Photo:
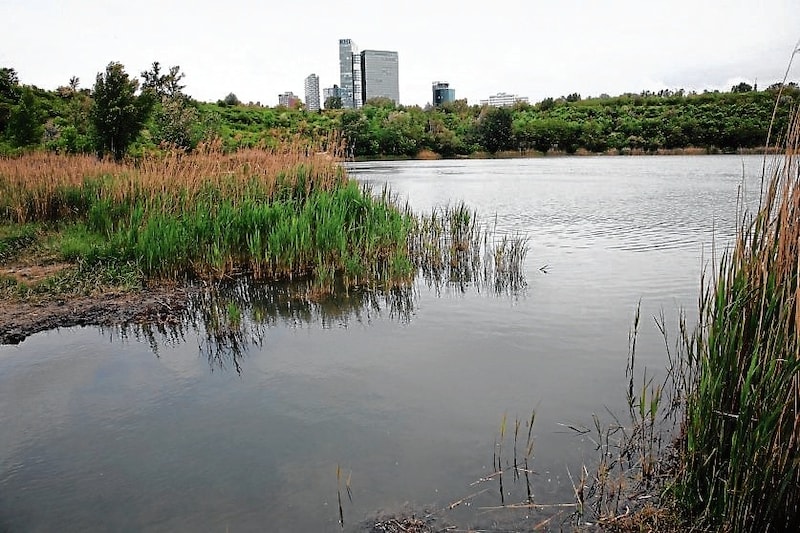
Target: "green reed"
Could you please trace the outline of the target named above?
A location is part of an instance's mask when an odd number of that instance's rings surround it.
[[[681,444],[680,471],[675,487],[678,501],[692,517],[697,517],[702,525],[729,531],[800,531],[800,357],[798,330],[800,298],[800,176],[797,158],[800,136],[800,120],[795,114],[787,140],[787,148],[769,180],[760,208],[748,223],[742,223],[734,247],[724,254],[712,281],[700,301],[701,326],[687,345],[691,375]]]
[[[319,293],[330,293],[339,278],[348,286],[409,283],[420,270],[443,282],[466,282],[497,277],[498,286],[520,288],[524,285],[521,267],[527,248],[527,239],[506,236],[496,245],[491,233],[479,226],[477,215],[463,204],[435,211],[429,216],[416,216],[386,188],[377,193],[349,179],[335,154],[320,153],[306,146],[291,145],[271,151],[250,149],[230,155],[208,147],[191,154],[170,153],[156,154],[136,163],[119,164],[82,157],[33,154],[15,159],[0,159],[0,228],[42,223],[49,233],[62,236],[54,247],[64,260],[92,264],[134,264],[145,277],[168,279],[219,279],[245,273],[257,279],[314,279]],[[0,254],[9,255],[4,244]]]

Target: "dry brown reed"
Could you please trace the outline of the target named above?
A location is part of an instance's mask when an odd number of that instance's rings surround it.
[[[59,205],[58,199],[69,189],[78,190],[90,181],[101,184],[96,191],[98,199],[120,204],[141,199],[151,205],[168,206],[168,197],[189,203],[211,187],[234,205],[247,196],[248,188],[257,185],[260,193],[272,196],[283,188],[295,190],[299,185],[307,195],[313,190],[331,190],[348,179],[339,164],[338,149],[320,153],[314,146],[298,142],[272,149],[246,149],[226,154],[218,140],[200,146],[193,154],[175,150],[147,155],[141,160],[118,163],[108,159],[98,159],[90,156],[37,152],[14,158],[0,158],[0,218],[19,223],[70,216],[69,205]]]
[[[692,376],[687,403],[680,476],[677,485],[680,504],[708,525],[732,531],[796,531],[800,526],[800,336],[800,161],[800,116],[795,110],[785,141],[784,155],[775,162],[757,213],[743,218],[734,248],[725,254],[700,303],[701,326],[688,347]]]

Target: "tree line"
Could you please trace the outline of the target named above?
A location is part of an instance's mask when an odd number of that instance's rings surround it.
[[[226,150],[277,144],[290,138],[320,139],[336,134],[344,141],[348,155],[355,157],[416,157],[425,152],[447,157],[467,156],[482,152],[589,152],[638,153],[694,147],[714,152],[764,147],[775,107],[777,111],[773,131],[784,131],[791,109],[800,101],[800,90],[796,84],[775,84],[762,91],[742,82],[727,92],[688,93],[668,90],[583,99],[576,92],[562,98],[547,98],[533,105],[520,103],[510,108],[469,105],[464,99],[437,107],[402,106],[385,99],[370,100],[359,110],[332,108],[314,112],[300,108],[268,107],[240,102],[232,92],[215,103],[198,102],[184,93],[183,74],[177,65],[164,70],[157,61],[138,77],[131,77],[120,63],[111,62],[96,78],[92,88],[81,88],[77,77],[52,91],[21,83],[14,69],[0,67],[0,156],[34,149],[113,156],[118,159],[167,146],[193,151],[202,140],[219,139]]]

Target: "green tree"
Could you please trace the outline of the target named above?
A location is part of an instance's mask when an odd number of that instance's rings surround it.
[[[16,71],[12,68],[0,67],[0,134],[6,131],[13,107],[19,101],[19,80]]]
[[[153,91],[159,99],[165,97],[172,98],[182,96],[185,86],[180,83],[184,77],[184,73],[180,73],[180,66],[172,66],[167,74],[161,74],[161,68],[160,63],[156,61],[152,65],[151,69],[147,71],[143,71],[141,75],[144,80],[142,87],[142,91]]]
[[[225,97],[222,101],[225,105],[232,106],[237,106],[241,104],[241,103],[237,96],[232,92]]]
[[[91,119],[95,134],[95,147],[99,157],[111,152],[115,159],[120,160],[142,129],[152,107],[153,99],[147,94],[137,95],[138,80],[130,79],[122,64],[112,61],[106,68],[105,73],[98,73],[94,89],[94,102],[91,113]]]
[[[193,150],[205,135],[206,125],[201,119],[199,112],[186,98],[170,97],[165,96],[155,107],[153,115],[153,141],[159,144],[164,143],[185,150]]]
[[[739,84],[735,85],[731,88],[731,92],[734,93],[744,93],[753,91],[753,87],[750,85],[744,82],[740,82]]]
[[[513,118],[510,109],[502,108],[487,108],[485,114],[480,118],[478,128],[481,143],[486,150],[492,153],[503,150],[508,150],[513,147],[512,138],[512,128]]]
[[[341,97],[336,96],[332,97],[325,98],[324,107],[326,109],[342,109],[343,106]]]
[[[555,107],[555,102],[553,98],[552,97],[548,97],[539,102],[538,107],[540,111],[544,112],[549,110]]]
[[[18,105],[12,108],[8,124],[8,128],[9,136],[13,144],[18,147],[23,147],[37,144],[41,141],[43,132],[42,115],[37,104],[35,96],[33,92],[29,87],[24,87],[23,92]]]
[[[165,144],[186,150],[192,150],[204,137],[206,126],[202,120],[198,110],[188,96],[183,93],[185,86],[180,83],[184,77],[179,66],[172,66],[167,74],[162,74],[160,62],[153,62],[151,69],[140,73],[143,79],[142,92],[154,98],[153,119],[148,127],[153,140],[157,144]]]

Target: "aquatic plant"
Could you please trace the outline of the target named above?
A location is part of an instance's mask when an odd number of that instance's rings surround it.
[[[520,288],[525,285],[521,269],[528,241],[520,237],[503,238],[496,247],[488,232],[479,227],[477,216],[463,204],[418,218],[386,188],[378,194],[350,179],[338,161],[337,142],[327,140],[328,153],[300,141],[268,150],[249,149],[226,154],[218,144],[208,144],[189,154],[180,151],[152,154],[134,163],[123,164],[81,156],[35,153],[14,159],[0,159],[0,225],[43,224],[62,237],[54,248],[65,261],[95,264],[132,263],[148,278],[184,279],[189,278],[218,279],[246,273],[257,279],[314,278],[319,294],[330,293],[340,278],[348,286],[409,283],[420,269],[439,283],[456,281],[462,283],[497,277],[498,286]]]
[[[797,159],[800,146],[800,117],[795,113],[787,136],[784,157],[776,161],[758,211],[741,223],[735,245],[723,254],[720,264],[700,301],[701,326],[692,338],[687,351],[691,374],[681,446],[680,471],[675,488],[676,498],[689,514],[707,525],[731,531],[791,531],[800,529],[800,343],[798,332],[800,297],[800,166]]]
[[[176,152],[147,157],[136,165],[125,165],[76,156],[37,154],[0,161],[0,218],[7,223],[43,222],[56,227],[66,235],[60,251],[67,260],[136,262],[149,277],[175,278],[190,277],[219,278],[245,271],[259,278],[318,277],[325,286],[337,273],[346,276],[354,285],[412,273],[405,246],[410,217],[391,204],[388,197],[378,197],[349,179],[335,158],[298,144],[273,150],[249,150],[227,155],[211,145],[190,155]]]

